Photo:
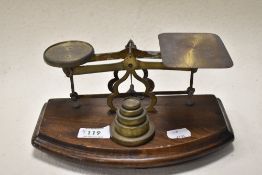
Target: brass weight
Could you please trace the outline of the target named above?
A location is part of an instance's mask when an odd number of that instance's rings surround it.
[[[128,146],[138,146],[146,143],[152,139],[154,135],[154,127],[153,122],[149,121],[146,110],[142,107],[140,101],[134,98],[128,98],[126,99],[125,99],[122,105],[117,111],[115,119],[112,123],[110,129],[111,127],[111,139],[115,142],[121,145]]]

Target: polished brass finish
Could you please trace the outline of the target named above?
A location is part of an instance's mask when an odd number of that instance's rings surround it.
[[[79,75],[92,73],[107,72],[118,71],[125,70],[125,68],[123,62],[121,62],[117,63],[105,64],[92,65],[78,66],[73,69],[73,74],[75,75]],[[145,62],[138,60],[137,61],[136,70],[147,69],[156,69],[169,70],[186,71],[190,71],[190,68],[174,68],[165,66],[162,62]]]
[[[121,116],[122,117],[118,117],[119,122],[123,124],[124,125],[131,126],[135,126],[145,122],[146,121],[146,117],[147,113],[146,110],[143,110],[142,113],[136,116],[128,116],[122,115],[122,111],[120,114],[120,110],[117,110],[117,116]]]
[[[46,63],[52,66],[66,68],[76,67],[89,61],[89,60],[94,54],[94,50],[92,46],[88,43],[81,41],[64,41],[66,42],[61,42],[53,45],[47,48],[44,53],[44,59]]]
[[[110,92],[113,92],[113,86],[118,79],[119,81],[118,72],[120,71],[115,70],[114,73],[114,78],[109,81],[108,84],[108,88]]]
[[[118,96],[119,94],[118,88],[120,84],[124,82],[129,76],[132,76],[145,85],[146,89],[144,93],[144,95],[149,97],[151,99],[150,104],[146,107],[147,111],[155,111],[154,107],[157,102],[157,99],[154,93],[152,92],[154,88],[154,84],[152,80],[148,78],[146,74],[144,68],[144,74],[145,72],[144,78],[140,77],[136,72],[142,62],[136,59],[135,55],[133,54],[132,50],[135,49],[134,43],[130,40],[126,47],[130,50],[128,54],[121,63],[115,63],[120,66],[122,66],[122,69],[126,70],[126,71],[125,75],[121,78],[119,80],[117,73],[115,72],[114,74],[115,78],[111,80],[110,81],[108,85],[109,89],[112,93],[108,96],[107,103],[110,108],[111,111],[116,111],[116,107],[115,107],[113,102],[114,98]],[[118,69],[114,70],[116,71],[117,70],[118,72]]]
[[[150,103],[147,107],[147,109],[146,107],[147,111],[151,112],[155,110],[154,107],[156,105],[157,101],[157,99],[155,95],[152,91],[154,90],[150,88],[152,87],[151,86],[148,80],[146,79],[141,78],[135,71],[133,74],[133,75],[136,79],[144,84],[146,88],[145,92],[144,92],[146,96],[147,96],[151,99]]]
[[[159,39],[162,61],[163,59],[163,63],[166,67],[179,68],[228,68],[233,66],[233,63],[221,39],[217,35],[209,33],[164,33],[159,35]]]
[[[113,99],[117,96],[119,95],[119,93],[118,89],[119,85],[127,79],[129,75],[129,72],[127,71],[124,76],[115,82],[113,86],[113,92],[108,96],[107,100],[107,104],[110,108],[111,111],[116,111],[116,108],[113,103]]]
[[[80,98],[88,97],[88,95],[79,95],[75,92],[73,79],[73,75],[78,75],[114,71],[114,78],[108,82],[108,89],[112,92],[108,96],[107,103],[111,111],[116,112],[116,107],[113,102],[116,97],[120,97],[133,96],[142,98],[149,97],[150,99],[149,103],[146,109],[149,112],[155,111],[154,107],[157,102],[156,94],[188,94],[188,100],[187,105],[191,106],[195,103],[191,100],[195,90],[193,87],[193,75],[197,70],[199,68],[226,68],[231,67],[233,63],[224,45],[221,40],[217,35],[208,33],[164,33],[159,35],[160,48],[161,52],[153,51],[143,51],[136,48],[136,46],[132,40],[129,41],[123,50],[117,52],[94,54],[94,49],[90,44],[82,41],[67,41],[55,44],[47,48],[44,54],[44,59],[50,66],[62,67],[65,74],[70,78],[71,86],[71,92],[70,96],[73,102],[73,106],[77,108],[81,106],[78,100]],[[182,71],[190,71],[190,86],[186,89],[188,90],[180,91],[153,92],[155,86],[153,81],[148,76],[148,70],[151,69],[173,70]],[[128,79],[133,77],[145,85],[145,92],[136,92],[131,81],[130,90],[123,94],[119,93],[118,89],[119,85]],[[105,64],[88,64],[91,62],[96,62],[108,60],[117,60],[121,60],[117,63]],[[137,74],[136,70],[142,70],[145,76],[141,77]],[[119,77],[118,72],[121,71],[126,71],[123,77]],[[156,61],[144,61],[145,57]],[[124,115],[130,115],[128,110],[123,112]],[[135,115],[142,111],[138,110],[135,114]]]
[[[139,101],[135,99],[130,98],[130,99],[124,101],[122,106],[123,106],[124,109],[129,110],[134,110],[139,108],[140,105],[141,107],[140,101]]]
[[[113,103],[113,99],[119,95],[119,93],[118,88],[120,84],[126,80],[129,76],[129,75],[133,75],[137,80],[141,82],[145,85],[146,89],[144,93],[144,95],[149,97],[151,99],[150,104],[146,107],[147,111],[154,111],[154,107],[157,102],[157,99],[155,95],[152,91],[153,91],[152,84],[151,85],[147,79],[145,79],[141,78],[132,68],[136,64],[131,64],[133,63],[131,62],[135,60],[130,60],[126,63],[128,65],[132,65],[133,66],[129,68],[123,77],[116,81],[113,85],[112,89],[112,93],[108,96],[107,103],[108,105],[111,109],[111,111],[116,111],[116,108]]]
[[[130,110],[125,109],[125,107],[123,107],[122,111],[121,109],[121,114],[125,116],[132,117],[139,115],[143,112],[143,108],[142,107],[134,109],[130,109]]]
[[[160,48],[161,52],[139,50],[131,39],[124,49],[118,52],[95,54],[94,49],[90,44],[82,41],[67,41],[55,44],[47,48],[44,54],[44,59],[47,64],[57,67],[61,67],[66,76],[70,79],[71,87],[71,92],[70,94],[72,105],[75,109],[81,107],[80,114],[85,110],[94,112],[92,106],[85,104],[85,100],[88,101],[91,95],[79,95],[75,90],[73,75],[107,72],[111,71],[114,72],[114,76],[108,83],[108,88],[111,94],[104,94],[92,95],[98,97],[107,97],[107,104],[112,112],[116,112],[116,116],[111,124],[110,131],[112,140],[117,143],[124,146],[139,146],[148,142],[154,137],[155,131],[154,125],[149,119],[147,112],[165,113],[167,111],[156,111],[154,107],[157,103],[157,99],[156,95],[183,94],[187,94],[187,100],[183,100],[186,107],[189,111],[200,105],[194,105],[196,97],[193,97],[195,90],[193,86],[193,77],[199,68],[227,68],[232,67],[233,63],[224,45],[221,40],[217,35],[205,33],[165,33],[159,35]],[[155,85],[152,79],[148,78],[148,70],[152,69],[172,70],[181,71],[190,71],[190,84],[186,90],[178,91],[154,91]],[[119,86],[130,77],[131,82],[129,90],[125,93],[119,93]],[[145,92],[136,92],[132,80],[135,79],[144,84],[145,88]],[[114,102],[115,97],[125,98],[118,110],[115,104],[119,104],[119,99]],[[108,60],[118,60],[117,62],[108,64],[98,63],[100,61],[105,61]],[[139,76],[136,70],[143,70],[143,75]],[[141,105],[140,100],[144,100],[145,106],[145,110]],[[118,71],[124,71],[124,75],[120,76]],[[181,113],[178,108],[174,106],[176,112]],[[157,142],[162,139],[158,135]],[[162,127],[163,122],[159,122],[160,124]],[[142,59],[151,59],[146,61]],[[91,63],[96,62],[97,64]]]
[[[146,110],[143,109],[139,100],[134,98],[127,98],[122,104],[122,105],[117,111],[115,119],[112,123],[110,128],[111,132],[111,136],[112,140],[119,144],[126,146],[138,146],[146,143],[152,139],[154,135],[154,126],[149,120],[147,116]],[[142,109],[141,113],[139,113],[135,116],[131,113],[133,112],[131,111],[137,111],[138,109]],[[130,112],[127,114],[132,114],[132,115],[125,115],[124,110],[128,110]]]
[[[150,141],[154,136],[154,132],[155,132],[153,123],[149,121],[149,129],[146,134],[141,136],[142,137],[135,138],[137,137],[131,138],[125,137],[121,135],[114,130],[115,123],[112,123],[110,130],[111,131],[111,135],[115,137],[110,138],[113,140],[113,141],[121,145],[131,147],[139,146],[144,144]]]
[[[120,133],[122,136],[126,137],[135,138],[133,137],[138,137],[142,135],[148,131],[149,127],[149,121],[147,120],[143,123],[141,125],[135,126],[129,127],[131,126],[126,126],[122,124],[117,120],[113,121],[115,122],[115,128],[116,132]]]

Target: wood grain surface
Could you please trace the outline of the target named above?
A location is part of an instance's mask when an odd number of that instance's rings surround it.
[[[186,105],[187,96],[158,96],[158,102],[156,106],[156,111],[148,114],[150,119],[154,124],[156,128],[156,132],[154,138],[148,143],[144,145],[130,148],[119,145],[108,139],[94,139],[89,138],[81,139],[77,138],[79,128],[97,128],[112,124],[115,114],[109,112],[105,97],[90,96],[90,98],[84,98],[80,99],[81,107],[78,109],[73,108],[70,99],[50,99],[44,106],[41,113],[32,138],[32,144],[38,149],[83,163],[100,163],[98,164],[119,167],[126,167],[143,168],[169,165],[194,159],[212,152],[230,142],[234,140],[234,135],[221,102],[213,95],[195,95],[193,98],[195,105],[190,107]],[[178,129],[180,128],[186,128],[191,131],[192,136],[187,138],[179,139],[168,139],[166,132],[169,130]],[[121,102],[121,98],[114,101],[119,105]]]

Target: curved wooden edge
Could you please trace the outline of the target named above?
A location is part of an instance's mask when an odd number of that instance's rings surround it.
[[[120,159],[122,158],[113,159],[110,157],[104,157],[91,152],[89,153],[77,149],[69,148],[59,145],[55,143],[49,142],[37,136],[32,141],[34,147],[40,150],[68,160],[83,164],[91,164],[109,167],[124,168],[149,168],[167,166],[178,164],[197,159],[215,152],[223,148],[227,145],[233,141],[233,135],[225,140],[217,141],[213,146],[209,147],[202,147],[201,149],[190,152],[186,155],[185,154],[172,156],[171,153],[169,157],[164,156],[156,158],[137,159],[133,159],[127,160],[126,158]],[[81,155],[81,157],[78,156]]]
[[[35,145],[35,141],[39,135],[39,132],[40,126],[42,122],[44,114],[47,104],[48,103],[45,103],[42,108],[38,119],[37,122],[37,123],[34,130],[31,140],[31,144],[35,147],[39,146],[37,145]]]
[[[233,141],[235,137],[234,138],[234,133],[233,129],[231,125],[228,117],[222,102],[218,97],[217,100],[217,101],[222,113],[227,126],[229,132],[232,134],[233,137],[232,140],[233,138],[232,142]]]
[[[32,145],[36,148],[48,153],[59,156],[78,163],[85,164],[98,164],[103,166],[107,166],[121,168],[147,168],[165,166],[182,163],[187,161],[196,159],[214,152],[222,148],[234,140],[234,134],[228,118],[225,111],[222,103],[220,99],[216,99],[222,112],[224,119],[226,123],[226,129],[216,134],[215,138],[205,138],[211,140],[204,145],[203,145],[197,149],[185,149],[185,152],[178,153],[171,150],[169,150],[168,154],[150,155],[144,158],[136,158],[134,154],[132,157],[127,159],[121,152],[117,157],[113,152],[114,156],[109,155],[111,154],[101,152],[99,153],[90,148],[90,150],[73,147],[69,145],[65,146],[65,143],[60,143],[54,140],[47,138],[39,133],[39,129],[42,122],[47,103],[45,103],[40,114],[39,118],[32,137]]]

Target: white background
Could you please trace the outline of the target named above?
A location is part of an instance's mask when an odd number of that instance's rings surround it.
[[[196,174],[261,174],[262,150],[262,105],[262,79],[262,56],[261,52],[262,48],[262,1],[226,0],[188,0],[182,1],[140,0],[119,1],[51,0],[35,1],[31,0],[0,0],[0,118],[0,174],[103,174],[129,175],[134,174]],[[62,97],[68,97],[69,91],[69,81],[60,69],[51,67],[45,64],[42,57],[44,50],[50,45],[60,41],[69,40],[81,40],[89,42],[94,46],[96,53],[122,50],[130,37],[134,40],[138,48],[149,50],[159,50],[157,34],[165,32],[208,32],[218,34],[222,39],[234,62],[234,67],[230,69],[210,70],[199,70],[195,77],[196,94],[211,93],[222,99],[236,136],[234,143],[223,150],[209,156],[185,164],[161,168],[139,170],[129,169],[118,169],[87,166],[83,166],[58,159],[34,149],[31,145],[30,140],[42,106],[49,98]],[[161,71],[150,71],[149,75],[156,83],[156,90],[185,89],[188,85],[188,74],[183,72]],[[76,90],[81,93],[100,93],[107,92],[106,85],[113,73],[102,73],[76,77]],[[141,91],[142,86],[136,85],[137,89]]]

